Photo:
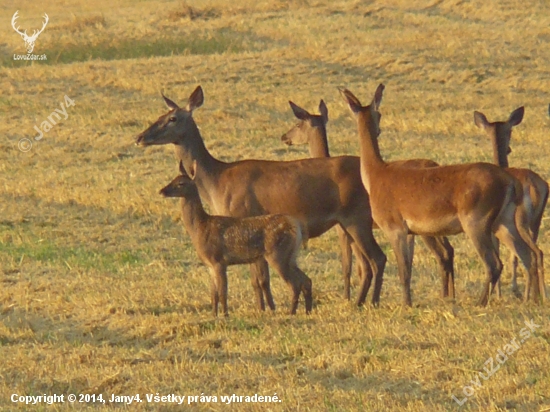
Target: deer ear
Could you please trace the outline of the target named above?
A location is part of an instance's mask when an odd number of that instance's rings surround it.
[[[353,113],[357,113],[361,111],[362,106],[361,103],[353,93],[347,89],[342,87],[337,88],[341,94]]]
[[[161,94],[165,102],[169,109],[174,110],[179,109],[179,106],[174,102],[168,98],[162,93]]]
[[[474,122],[478,128],[486,128],[490,126],[490,124],[486,117],[483,113],[476,111],[474,111]]]
[[[308,120],[311,116],[309,112],[295,104],[291,101],[289,101],[289,104],[294,114],[298,119],[303,120]]]
[[[521,123],[524,115],[524,107],[522,106],[512,112],[508,120],[509,125],[511,126],[515,126]]]
[[[319,106],[319,111],[322,117],[325,124],[328,122],[328,109],[324,101],[325,100],[321,100]]]
[[[378,110],[382,100],[383,92],[385,88],[386,87],[382,84],[379,84],[375,92],[375,94],[372,102],[371,105],[374,105],[374,109],[377,110]]]
[[[201,107],[204,101],[204,96],[203,91],[200,85],[192,92],[192,93],[189,98],[188,104],[186,108],[188,111],[192,111],[196,109],[197,108]]]
[[[190,164],[189,172],[189,176],[191,180],[195,180],[196,176],[197,166],[197,161],[195,160],[194,159],[191,165]]]

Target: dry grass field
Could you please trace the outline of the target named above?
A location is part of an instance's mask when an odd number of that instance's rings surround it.
[[[306,317],[302,303],[297,316],[287,315],[290,294],[275,272],[271,280],[278,311],[262,313],[255,308],[249,269],[242,265],[229,270],[229,318],[215,320],[210,311],[209,272],[199,261],[179,220],[179,202],[157,194],[178,172],[172,146],[136,147],[133,138],[166,111],[160,92],[183,105],[197,84],[203,86],[206,104],[194,113],[209,151],[226,162],[249,158],[287,160],[308,157],[306,147],[284,147],[279,137],[296,123],[288,99],[315,113],[322,97],[329,108],[328,134],[333,155],[359,154],[355,123],[336,88],[345,85],[367,104],[379,82],[387,85],[382,106],[381,150],[385,159],[430,158],[444,164],[492,160],[490,142],[473,121],[473,110],[482,110],[490,120],[505,120],[513,109],[525,105],[525,119],[513,132],[510,165],[530,168],[550,179],[550,74],[550,3],[545,0],[319,0],[165,1],[0,1],[0,410],[82,410],[102,408],[131,410],[338,411],[550,411],[550,308],[523,303],[510,293],[509,251],[503,250],[503,299],[492,298],[487,308],[475,307],[484,274],[474,250],[464,236],[454,236],[457,300],[442,301],[436,262],[420,242],[416,249],[413,274],[413,308],[402,308],[395,257],[382,233],[375,234],[388,258],[380,308],[357,308],[342,298],[340,251],[334,230],[311,241],[298,262],[313,281],[314,311]],[[47,61],[14,61],[13,55],[25,53],[24,43],[9,22],[17,9],[21,28],[40,28],[44,12],[50,16],[48,25],[36,41],[35,54],[47,54]],[[74,101],[63,118],[37,142],[35,130],[67,97]],[[65,403],[27,405],[12,402],[12,396],[65,394]],[[281,402],[223,404],[221,396],[277,396]],[[198,396],[196,403],[147,402],[146,394]],[[102,394],[107,403],[68,403],[67,394]],[[538,245],[550,254],[550,220],[544,218]],[[108,402],[112,395],[140,395],[142,402],[128,405]],[[499,365],[495,356],[515,338],[522,343]],[[478,377],[491,357],[499,369],[486,380]],[[525,339],[525,321],[532,320],[541,326]],[[33,143],[29,151],[19,151],[18,142],[26,137]],[[200,395],[217,396],[217,402],[201,402]]]

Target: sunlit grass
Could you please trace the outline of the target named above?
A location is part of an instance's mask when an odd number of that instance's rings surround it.
[[[336,89],[344,85],[367,103],[379,83],[385,83],[380,148],[386,159],[430,158],[444,164],[491,160],[491,144],[473,122],[473,110],[481,110],[492,120],[505,120],[514,108],[525,105],[525,119],[513,132],[510,165],[530,168],[549,178],[548,134],[550,6],[543,2],[391,0],[386,2],[245,0],[235,3],[220,0],[113,2],[99,1],[59,3],[51,1],[20,6],[21,24],[32,30],[46,11],[51,22],[38,39],[35,54],[47,53],[47,63],[13,61],[13,54],[24,51],[23,42],[8,23],[0,27],[1,134],[0,161],[0,410],[25,409],[9,401],[12,394],[94,393],[127,395],[153,393],[187,395],[274,395],[284,400],[278,404],[193,404],[193,410],[430,411],[543,411],[550,408],[549,308],[523,304],[509,292],[508,251],[502,250],[504,299],[492,299],[488,308],[475,307],[485,273],[469,241],[463,236],[454,236],[457,301],[441,300],[439,271],[431,254],[417,241],[413,274],[413,308],[401,308],[401,292],[394,255],[382,233],[374,233],[388,258],[380,308],[357,308],[342,299],[340,251],[334,230],[310,242],[299,258],[300,267],[312,278],[315,304],[312,316],[288,316],[289,290],[275,272],[270,277],[277,308],[276,314],[257,311],[248,266],[229,268],[229,319],[211,317],[209,270],[201,264],[179,220],[179,202],[157,194],[178,172],[171,147],[136,148],[133,137],[166,111],[161,92],[183,106],[194,88],[201,83],[205,93],[205,105],[193,113],[207,146],[215,157],[228,161],[250,158],[282,160],[307,157],[305,147],[284,147],[279,137],[296,123],[288,99],[315,113],[321,98],[329,108],[328,132],[332,155],[359,154],[354,121]],[[499,348],[516,336],[529,318],[542,325],[460,409],[454,401]],[[76,102],[66,117],[24,154],[17,149],[19,139],[35,135],[34,127],[58,107],[66,94]],[[548,220],[544,218],[538,243],[544,252],[548,250]],[[144,403],[127,406],[133,410],[154,410],[176,406]],[[50,410],[35,404],[30,410]]]

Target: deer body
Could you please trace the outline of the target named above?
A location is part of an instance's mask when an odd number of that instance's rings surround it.
[[[471,240],[486,269],[486,281],[479,301],[479,305],[485,305],[500,276],[502,265],[498,255],[498,247],[495,236],[518,254],[530,275],[528,282],[537,279],[536,247],[528,232],[527,224],[521,213],[516,214],[517,206],[521,203],[522,189],[520,182],[495,165],[483,163],[422,168],[411,168],[391,166],[383,161],[378,144],[380,114],[378,110],[384,86],[380,85],[371,104],[363,107],[358,99],[348,90],[342,88],[341,92],[356,117],[360,142],[361,174],[364,185],[369,193],[373,215],[377,216],[377,223],[387,236],[396,255],[406,305],[411,305],[410,279],[411,273],[410,249],[406,240],[409,233],[432,236],[450,235],[464,232]],[[537,285],[533,285],[535,295],[540,296]]]
[[[484,114],[480,112],[474,112],[474,121],[477,126],[484,129],[490,138],[493,149],[493,162],[521,182],[523,189],[523,197],[520,207],[526,216],[532,238],[536,242],[549,193],[548,183],[536,173],[528,169],[520,168],[510,168],[508,162],[508,154],[511,153],[510,144],[512,128],[522,122],[525,108],[521,107],[511,113],[508,120],[504,122],[489,122]],[[518,295],[517,276],[518,257],[513,253],[511,257],[512,277],[512,290]],[[542,253],[537,258],[539,269],[539,286],[544,300],[545,292],[542,258]],[[501,294],[499,281],[497,292]]]
[[[295,145],[307,144],[311,157],[330,157],[329,151],[326,124],[328,120],[328,109],[322,99],[319,106],[320,115],[314,115],[290,101],[292,111],[299,120],[298,124],[282,136],[281,140],[288,145]],[[423,237],[426,245],[434,254],[441,268],[442,290],[442,297],[455,297],[454,284],[454,250],[445,237]],[[350,295],[351,257],[351,239],[340,226],[336,226],[338,237],[342,252],[342,264],[346,299]],[[412,167],[432,167],[439,166],[436,162],[426,159],[412,159],[389,163],[389,165]],[[412,258],[414,247],[414,236],[410,236],[408,240]],[[357,161],[356,173],[360,176],[360,166],[359,157],[354,157]],[[373,215],[375,228],[377,228],[376,215]]]
[[[213,314],[217,316],[219,302],[221,302],[223,312],[227,316],[227,267],[233,265],[251,263],[264,258],[278,271],[283,279],[293,290],[291,314],[295,314],[300,293],[304,294],[306,306],[306,313],[310,313],[312,306],[311,280],[298,267],[296,261],[298,252],[302,243],[307,237],[298,221],[285,215],[267,215],[240,219],[232,217],[208,215],[203,208],[196,186],[184,172],[159,192],[167,197],[181,197],[182,220],[200,259],[209,267],[212,274],[212,283],[211,292]]]
[[[375,276],[373,304],[378,304],[386,258],[372,235],[372,222],[367,194],[362,186],[360,177],[357,173],[357,160],[351,157],[308,159],[288,162],[256,160],[249,160],[227,163],[217,160],[208,152],[192,116],[192,111],[203,104],[202,90],[200,86],[190,95],[188,107],[180,108],[169,99],[164,98],[171,110],[137,137],[136,143],[143,146],[174,143],[177,158],[181,160],[187,173],[195,161],[201,172],[195,180],[200,197],[219,215],[238,217],[248,217],[269,214],[282,214],[289,215],[300,221],[310,237],[320,236],[338,222],[353,239],[360,254],[359,263],[369,275],[363,277],[357,301],[358,306],[363,304],[371,284],[373,271]],[[258,303],[263,309],[265,295],[270,307],[275,308],[269,287],[269,277],[265,260],[257,263],[252,277]],[[372,272],[367,269],[367,264],[371,266]]]

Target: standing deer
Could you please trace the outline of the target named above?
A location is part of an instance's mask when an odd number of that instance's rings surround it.
[[[194,110],[200,107],[204,100],[202,88],[198,86],[190,96],[186,107],[181,108],[171,100],[163,96],[170,110],[136,138],[136,144],[141,146],[174,144],[176,156],[182,163],[188,173],[195,160],[202,173],[194,180],[201,198],[217,216],[248,217],[269,214],[286,214],[298,219],[304,226],[310,238],[320,236],[336,224],[340,224],[351,238],[360,255],[359,262],[364,274],[356,301],[358,306],[364,303],[374,274],[374,288],[372,299],[374,306],[379,303],[386,257],[372,234],[372,220],[367,193],[361,182],[358,159],[348,156],[287,161],[246,160],[234,162],[223,162],[213,157],[207,149],[192,115]],[[269,275],[267,263],[263,259],[253,266],[252,279],[259,307],[265,309],[264,295],[270,308],[275,309],[269,285]]]
[[[294,114],[300,120],[297,124],[280,138],[287,145],[297,145],[308,144],[311,157],[330,157],[329,152],[326,125],[328,121],[328,109],[322,99],[319,106],[320,115],[314,115],[293,103],[289,102]],[[438,237],[422,236],[426,245],[434,254],[441,268],[442,289],[441,296],[455,298],[454,281],[454,250],[448,241],[446,237]],[[345,291],[345,295],[349,300],[349,294],[351,270],[351,239],[340,227],[336,226],[338,236],[342,252],[342,263]],[[430,167],[439,166],[436,162],[425,159],[412,159],[410,160],[393,162],[389,165],[398,165],[412,167]],[[409,246],[411,250],[411,259],[413,258],[414,242],[414,235],[409,235]],[[376,217],[374,216],[374,227],[377,228]]]
[[[212,311],[215,317],[218,313],[218,303],[221,302],[223,313],[227,317],[227,266],[254,262],[261,258],[265,258],[291,288],[292,296],[291,315],[296,313],[300,293],[304,293],[306,313],[310,313],[312,308],[312,291],[311,280],[298,267],[296,262],[299,249],[307,237],[298,220],[284,215],[267,215],[245,218],[238,218],[208,215],[203,208],[197,189],[193,181],[197,175],[197,166],[193,164],[188,176],[180,161],[180,175],[160,191],[164,197],[181,197],[182,219],[183,223],[201,260],[208,266],[212,275],[211,288]]]
[[[410,306],[412,302],[410,286],[411,278],[411,252],[406,238],[410,234],[435,236],[452,235],[464,232],[470,239],[486,269],[486,280],[478,304],[484,306],[488,303],[489,295],[494,289],[502,270],[496,237],[518,255],[529,274],[527,288],[529,292],[526,297],[541,298],[541,292],[538,287],[537,246],[529,235],[525,214],[515,212],[522,200],[523,192],[520,182],[497,166],[486,163],[479,163],[423,168],[414,168],[391,166],[382,159],[378,144],[380,114],[378,110],[384,89],[382,83],[377,89],[370,105],[362,106],[360,102],[349,90],[341,88],[341,93],[356,118],[360,143],[361,175],[365,188],[369,194],[372,211],[380,228],[388,238],[396,255],[403,292],[403,303]]]
[[[21,32],[17,26],[16,28],[16,21],[18,17],[18,11],[16,11],[13,16],[11,22],[14,29],[17,33],[21,35],[25,43],[25,47],[26,47],[29,54],[33,52],[36,40],[43,31],[48,23],[49,19],[48,15],[45,12],[44,16],[44,22],[42,28],[39,30],[33,30],[33,34],[30,36],[27,35],[27,31]]]
[[[521,205],[518,207],[523,208],[528,220],[530,233],[535,242],[537,240],[544,210],[548,199],[549,191],[548,183],[537,174],[529,169],[519,168],[509,168],[508,156],[511,152],[510,143],[512,131],[513,127],[521,123],[524,115],[524,107],[520,107],[512,112],[506,122],[489,122],[483,113],[476,111],[474,113],[474,121],[477,126],[484,129],[488,135],[491,141],[493,149],[493,162],[497,165],[503,168],[510,174],[520,181],[523,187],[523,197]],[[511,257],[512,277],[512,290],[518,295],[517,276],[518,257],[514,253]],[[543,276],[539,276],[540,288],[544,299],[545,296],[545,289]],[[537,257],[537,262],[539,266],[539,272],[543,274],[542,261],[542,255]],[[500,281],[496,293],[501,294]]]

